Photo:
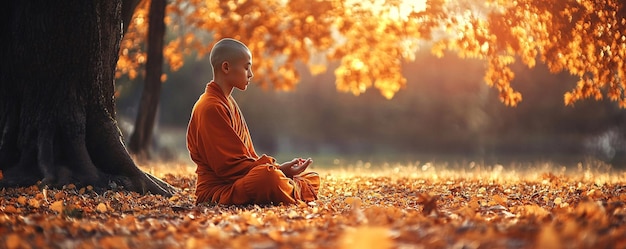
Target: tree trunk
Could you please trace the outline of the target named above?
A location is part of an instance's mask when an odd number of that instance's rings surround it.
[[[166,183],[141,171],[131,159],[124,145],[115,119],[114,92],[114,74],[122,35],[121,22],[121,0],[75,1],[34,1],[13,1],[3,8],[2,33],[5,37],[5,45],[0,47],[0,150],[0,169],[5,177],[0,180],[0,186],[27,186],[40,183],[56,187],[71,183],[78,185],[91,185],[97,188],[106,188],[114,184],[132,191],[165,195],[171,195],[175,189]]]
[[[160,97],[162,84],[161,80],[163,61],[163,47],[165,31],[165,25],[164,21],[166,2],[165,0],[152,0],[150,5],[149,16],[148,42],[147,49],[146,75],[138,112],[135,123],[134,130],[130,138],[129,147],[130,152],[142,159],[150,159],[151,155],[150,151],[156,115]]]

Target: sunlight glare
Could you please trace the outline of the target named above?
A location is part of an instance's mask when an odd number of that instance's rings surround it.
[[[419,12],[425,10],[426,6],[426,0],[402,0],[402,1],[399,7],[395,9],[391,9],[389,14],[391,18],[398,19],[403,19],[408,17],[411,13],[412,12]]]
[[[362,70],[365,66],[365,65],[362,61],[358,59],[354,59],[351,64],[352,68],[358,71]]]
[[[413,12],[418,12],[422,11],[426,9],[426,0],[398,0],[398,6],[389,7],[388,0],[374,0],[370,1],[352,0],[347,0],[345,5],[351,5],[358,4],[366,8],[370,8],[376,12],[380,13],[388,10],[387,14],[390,19],[403,19],[407,18]]]

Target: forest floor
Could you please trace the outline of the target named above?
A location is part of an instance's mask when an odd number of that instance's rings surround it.
[[[284,206],[242,206],[194,205],[195,176],[191,165],[183,164],[157,164],[141,167],[180,189],[179,193],[170,198],[117,191],[97,193],[88,187],[79,189],[71,185],[58,189],[42,189],[35,187],[0,190],[0,248],[308,248],[626,248],[626,172],[597,164],[580,164],[569,168],[546,164],[537,164],[531,167],[465,165],[452,168],[446,165],[424,164],[387,165],[379,167],[350,166],[316,170],[321,174],[322,184],[318,201]]]

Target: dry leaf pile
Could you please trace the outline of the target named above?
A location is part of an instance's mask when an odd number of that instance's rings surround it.
[[[176,174],[157,170],[166,181],[182,190],[171,198],[116,191],[97,193],[90,188],[79,188],[69,185],[62,189],[42,189],[35,187],[0,190],[0,248],[363,248],[626,248],[626,172],[597,172],[588,169],[571,172],[537,169],[523,172],[496,167],[449,170],[439,169],[429,163],[421,166],[400,166],[369,170],[358,168],[320,171],[323,185],[318,201],[288,206],[236,206],[194,205],[193,191],[195,179],[193,174]]]

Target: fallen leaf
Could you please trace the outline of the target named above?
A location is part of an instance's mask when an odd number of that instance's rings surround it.
[[[8,205],[4,207],[4,212],[9,213],[18,213],[18,210],[12,205]]]
[[[433,212],[437,212],[437,202],[440,196],[436,195],[432,195],[432,196],[426,193],[423,193],[419,195],[418,202],[419,203],[423,205],[423,212],[425,215],[429,215]]]
[[[558,249],[562,248],[561,239],[558,234],[555,230],[552,225],[547,225],[542,228],[539,234],[536,248],[543,248]]]
[[[6,248],[9,249],[14,249],[20,247],[22,241],[19,235],[15,233],[13,233],[6,236]]]
[[[344,203],[355,206],[360,206],[361,203],[361,199],[358,197],[347,197],[344,201],[346,202]]]
[[[348,229],[345,230],[340,239],[340,248],[345,249],[359,248],[360,249],[381,249],[392,248],[393,243],[390,237],[390,229],[383,227],[377,227],[363,226],[365,227],[360,227]]]
[[[28,202],[29,206],[35,208],[39,208],[40,206],[40,201],[36,199],[30,199]]]
[[[100,213],[105,213],[107,212],[107,208],[106,204],[102,203],[99,203],[97,206],[96,210]]]
[[[18,204],[22,205],[20,206],[25,206],[27,202],[27,198],[24,196],[19,196],[17,199]]]
[[[60,200],[66,197],[66,195],[64,191],[59,191],[55,194],[54,195],[54,199],[56,200]]]

